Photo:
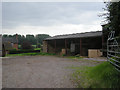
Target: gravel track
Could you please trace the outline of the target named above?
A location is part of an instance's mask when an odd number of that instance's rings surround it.
[[[2,84],[3,88],[74,88],[76,87],[72,81],[71,78],[71,74],[75,71],[72,69],[66,68],[68,67],[75,66],[92,66],[100,63],[98,62],[90,62],[87,60],[83,61],[85,60],[79,61],[81,60],[76,60],[65,58],[53,56],[17,56],[19,57],[15,57],[3,58],[2,61]]]

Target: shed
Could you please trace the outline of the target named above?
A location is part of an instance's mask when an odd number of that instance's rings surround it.
[[[94,31],[96,32],[91,32],[79,33],[73,34],[59,35],[47,38],[43,41],[43,52],[52,53],[61,54],[62,52],[63,51],[64,51],[66,55],[75,55],[80,54],[82,56],[88,56],[88,49],[102,49],[102,31]]]
[[[2,51],[1,49],[2,55],[3,56],[5,56],[8,52],[9,54],[9,50],[14,49],[18,49],[18,40],[17,35],[16,33],[16,38],[10,37],[2,37],[2,34],[0,37],[1,41],[1,45],[2,49],[1,47]],[[1,55],[0,54],[0,56],[1,56]]]

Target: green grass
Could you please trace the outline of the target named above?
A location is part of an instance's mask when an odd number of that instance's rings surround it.
[[[36,48],[33,50],[41,50],[41,48]]]
[[[21,47],[21,45],[18,45],[19,50]]]
[[[56,55],[52,53],[45,53],[41,52],[39,53],[27,53],[15,54],[9,54],[5,56],[30,56],[43,55]]]
[[[34,49],[35,47],[35,50],[37,45],[32,45]],[[21,49],[21,45],[18,45],[18,48]]]
[[[108,62],[104,62],[96,66],[92,67],[81,67],[83,66],[79,67],[72,67],[70,68],[75,69],[75,71],[72,75],[73,78],[75,83],[77,83],[79,89],[80,88],[120,88],[120,73]]]
[[[35,48],[36,48],[36,45],[31,45]]]

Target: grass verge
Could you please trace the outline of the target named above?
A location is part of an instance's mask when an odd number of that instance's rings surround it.
[[[41,50],[41,48],[36,48],[33,50]]]
[[[120,88],[120,72],[119,72],[108,62],[104,62],[96,66],[92,67],[71,67],[76,70],[75,71],[72,75],[73,78],[75,83],[77,84],[78,88]]]
[[[43,55],[55,55],[57,54],[49,53],[45,53],[41,52],[39,53],[35,52],[37,53],[26,53],[14,54],[9,54],[5,56],[30,56]]]

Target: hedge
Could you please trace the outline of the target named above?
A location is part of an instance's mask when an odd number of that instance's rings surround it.
[[[40,52],[40,50],[11,50],[10,49],[9,54],[16,54],[25,53],[29,53]]]

